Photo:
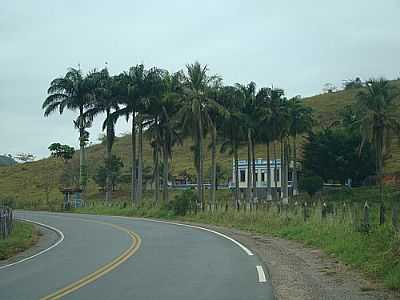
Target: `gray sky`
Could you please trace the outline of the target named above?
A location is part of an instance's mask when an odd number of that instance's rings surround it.
[[[209,65],[211,72],[222,75],[226,84],[256,82],[259,87],[273,85],[284,88],[289,96],[298,95],[309,96],[320,92],[324,84],[330,82],[340,87],[342,80],[359,76],[363,79],[381,76],[391,79],[400,76],[400,0],[373,1],[353,0],[320,1],[314,0],[293,1],[247,0],[158,1],[152,0],[141,1],[59,0],[1,0],[0,8],[0,153],[31,152],[39,157],[48,156],[47,146],[53,142],[63,142],[78,147],[78,134],[72,123],[74,113],[56,114],[44,119],[41,108],[49,83],[53,78],[64,75],[68,67],[76,67],[79,62],[84,71],[103,67],[107,61],[111,73],[118,73],[138,63],[144,63],[147,67],[156,66],[175,71],[196,60]],[[92,142],[97,142],[102,121],[98,120],[90,131]],[[124,120],[118,124],[117,133],[127,132],[129,127]]]

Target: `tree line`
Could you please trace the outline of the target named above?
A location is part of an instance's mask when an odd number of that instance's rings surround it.
[[[246,197],[248,203],[257,203],[255,148],[257,144],[265,144],[267,156],[267,200],[276,198],[277,175],[271,178],[270,152],[277,158],[277,144],[280,144],[280,153],[282,169],[282,199],[285,204],[288,200],[288,181],[289,161],[293,160],[293,195],[298,194],[297,171],[297,145],[299,136],[311,131],[314,123],[311,108],[307,107],[299,97],[288,99],[282,89],[267,87],[257,88],[254,82],[246,84],[224,85],[221,77],[210,73],[208,67],[197,62],[186,66],[184,71],[172,72],[156,67],[147,69],[141,64],[135,66],[126,71],[116,75],[110,75],[107,69],[89,71],[85,76],[81,70],[72,68],[62,77],[54,79],[50,84],[47,97],[42,105],[45,116],[57,111],[61,114],[67,109],[78,111],[78,115],[74,122],[75,126],[79,131],[80,157],[80,168],[79,185],[84,190],[87,181],[86,148],[89,137],[88,129],[97,116],[104,114],[103,128],[105,132],[106,146],[105,168],[106,176],[106,200],[112,200],[112,149],[115,138],[115,127],[118,119],[123,118],[130,122],[132,127],[131,152],[131,203],[141,203],[143,195],[143,138],[145,134],[150,141],[153,153],[153,176],[155,184],[154,201],[168,201],[168,181],[169,167],[173,154],[173,146],[181,143],[184,138],[190,137],[193,142],[193,162],[196,170],[197,186],[197,200],[201,209],[205,208],[204,185],[204,162],[206,137],[210,137],[211,167],[211,203],[215,205],[216,177],[217,170],[216,155],[219,147],[221,152],[227,151],[234,157],[234,170],[235,182],[239,182],[238,161],[239,146],[246,145],[249,175]],[[383,144],[388,133],[398,132],[393,123],[374,119],[374,108],[370,101],[380,101],[385,110],[390,110],[394,98],[387,82],[383,79],[370,81],[358,96],[358,111],[365,114],[357,114],[357,125],[362,135],[360,152],[366,140],[372,142],[376,151],[377,172],[382,178],[383,170]],[[237,183],[234,195],[236,206],[240,205],[240,191]],[[391,118],[387,112],[382,118]]]

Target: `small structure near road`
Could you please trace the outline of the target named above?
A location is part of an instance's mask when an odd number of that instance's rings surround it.
[[[11,234],[13,227],[13,222],[14,218],[12,209],[8,207],[0,207],[0,239],[5,239]]]
[[[81,207],[82,202],[81,197],[82,189],[78,188],[63,188],[59,191],[62,192],[64,196],[63,208],[66,209],[73,208],[77,208]]]

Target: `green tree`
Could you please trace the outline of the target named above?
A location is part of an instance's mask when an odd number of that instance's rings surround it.
[[[64,145],[59,143],[52,143],[48,148],[51,152],[51,156],[57,158],[61,158],[65,162],[69,161],[73,156],[75,152],[75,149],[72,147],[68,145]]]
[[[78,119],[74,122],[79,131],[80,157],[80,176],[79,180],[81,189],[85,188],[87,180],[87,171],[85,155],[85,147],[88,141],[89,134],[86,130],[86,128],[90,127],[90,122],[84,118],[84,113],[88,106],[94,98],[94,83],[90,78],[83,76],[81,70],[70,68],[64,77],[57,78],[52,81],[48,90],[49,95],[45,100],[42,106],[46,117],[57,110],[61,115],[66,108],[73,111],[78,110],[79,114]]]
[[[255,159],[253,155],[254,143],[254,139],[257,123],[257,119],[255,118],[256,108],[256,85],[254,82],[250,82],[250,83],[246,85],[236,84],[236,87],[240,96],[240,101],[242,102],[243,116],[243,120],[242,124],[247,134],[247,194],[246,192],[247,203],[251,205],[251,203],[253,200],[253,193],[256,193],[255,167]]]
[[[315,176],[310,176],[301,178],[299,182],[299,186],[301,190],[306,192],[312,197],[318,192],[321,190],[322,190],[323,185],[323,181],[321,177],[317,176],[313,175]]]
[[[122,159],[114,155],[111,156],[111,160],[109,163],[106,159],[104,162],[104,165],[100,166],[97,170],[95,175],[93,178],[97,185],[103,189],[106,190],[108,182],[107,183],[107,178],[110,174],[111,176],[111,187],[114,192],[116,186],[122,179],[121,171],[124,165],[123,164]],[[109,165],[111,168],[110,167],[111,173],[109,170]]]
[[[204,156],[203,141],[205,133],[205,129],[212,123],[211,115],[211,110],[219,106],[210,96],[210,89],[214,84],[216,80],[219,80],[217,76],[211,76],[207,75],[208,69],[207,65],[202,66],[197,61],[193,64],[187,65],[187,73],[185,77],[184,86],[182,96],[182,106],[178,113],[178,117],[181,121],[182,126],[184,131],[191,136],[194,142],[195,157],[197,157],[195,160],[197,175],[198,201],[200,201],[203,211],[205,208],[203,178],[203,170]]]
[[[367,140],[374,145],[376,157],[376,172],[378,177],[380,192],[381,207],[380,212],[380,224],[385,223],[385,210],[383,198],[383,185],[384,163],[385,157],[389,157],[392,138],[399,135],[400,129],[398,100],[399,94],[397,90],[391,83],[384,79],[370,80],[366,83],[366,89],[359,92],[357,96],[358,118],[362,137],[362,141],[360,147],[360,152]]]
[[[105,139],[106,149],[105,165],[106,169],[106,201],[111,201],[112,197],[112,169],[111,165],[112,155],[112,149],[115,138],[115,126],[116,118],[112,117],[113,111],[118,111],[119,108],[118,103],[120,99],[120,83],[117,77],[110,77],[108,70],[106,68],[98,72],[96,70],[90,74],[90,79],[94,82],[95,88],[94,90],[95,96],[89,107],[85,113],[85,118],[91,121],[100,114],[105,113],[105,119],[103,123],[102,129],[106,131]]]
[[[361,185],[364,179],[370,175],[374,174],[375,166],[374,154],[371,146],[369,142],[365,142],[363,151],[360,153],[358,149],[362,139],[359,131],[354,131],[347,128],[336,128],[332,128],[324,129],[317,132],[309,132],[303,147],[303,160],[302,162],[304,175],[313,174],[321,177],[325,181],[333,181],[343,183],[348,179],[352,179],[352,182],[356,185]]]
[[[233,155],[234,173],[235,188],[234,199],[236,207],[239,211],[240,205],[239,173],[238,166],[238,150],[241,143],[246,137],[247,133],[242,125],[244,116],[243,115],[241,98],[236,88],[231,86],[224,86],[220,96],[221,104],[229,111],[224,116],[220,129],[221,133],[221,147],[220,151],[223,153],[229,151],[229,155]]]
[[[298,136],[307,132],[312,128],[313,123],[312,112],[312,108],[306,107],[299,97],[294,97],[289,100],[288,107],[290,124],[289,125],[289,133],[292,138],[293,142],[293,177],[292,175],[293,181],[292,185],[293,189],[293,194],[295,197],[298,193],[297,162],[297,140]]]
[[[182,83],[183,75],[179,72],[171,74],[165,71],[160,73],[160,85],[156,90],[159,92],[155,96],[149,109],[151,118],[150,120],[149,131],[152,137],[153,155],[154,159],[156,187],[156,202],[158,199],[160,170],[159,155],[161,155],[163,160],[163,189],[163,201],[168,203],[168,192],[169,160],[172,159],[172,149],[175,144],[181,142],[176,122],[175,117],[179,109],[179,99],[182,88]]]
[[[137,153],[136,139],[137,137],[137,121],[138,113],[144,110],[144,100],[145,86],[144,79],[146,75],[146,71],[143,65],[141,64],[130,68],[128,72],[125,72],[119,75],[120,86],[119,97],[119,102],[121,105],[120,109],[112,114],[112,118],[116,120],[120,117],[125,117],[127,120],[132,119],[131,146],[131,157],[132,167],[131,171],[132,175],[131,182],[131,200],[134,205],[137,201],[137,180],[138,182]]]

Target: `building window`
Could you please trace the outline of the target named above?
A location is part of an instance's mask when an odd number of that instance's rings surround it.
[[[293,179],[293,172],[290,170],[288,173],[288,181],[292,181]]]
[[[261,172],[261,182],[265,182],[265,172],[263,172],[265,171]]]
[[[275,176],[274,179],[276,181],[280,181],[280,169],[275,169],[274,176]]]
[[[240,182],[245,182],[245,170],[240,170]]]

